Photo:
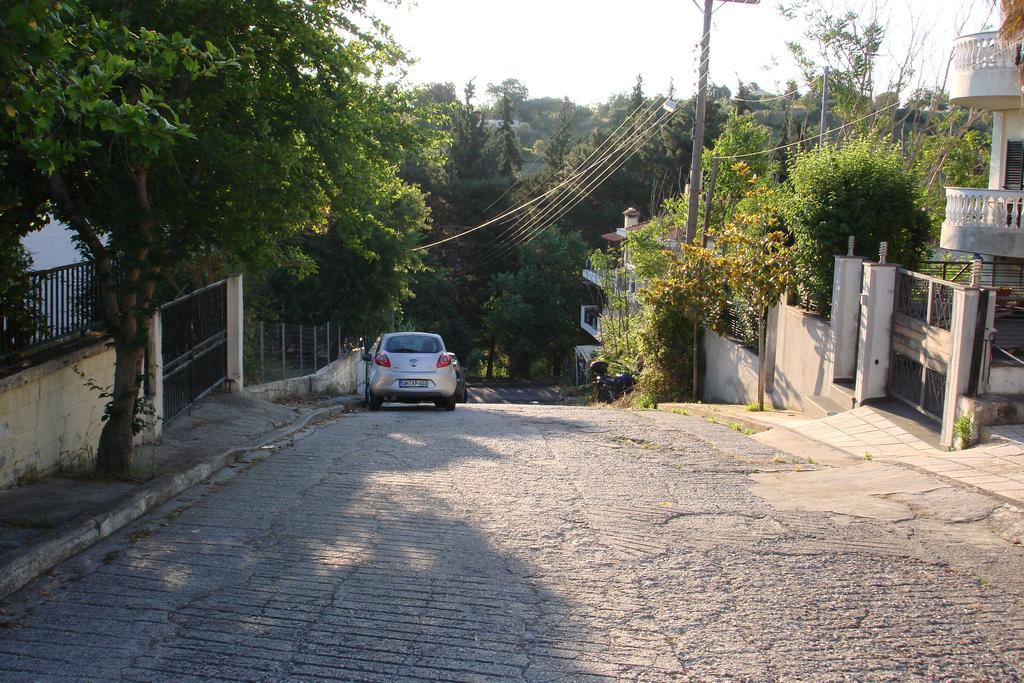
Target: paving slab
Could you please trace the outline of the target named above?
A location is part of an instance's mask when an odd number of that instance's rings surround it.
[[[31,484],[0,491],[0,598],[47,569],[129,523],[163,501],[216,472],[241,454],[284,438],[319,415],[349,408],[359,401],[354,397],[273,403],[241,394],[216,394],[194,406],[190,413],[169,424],[159,440],[137,448],[132,481],[101,479],[85,472],[48,477]]]

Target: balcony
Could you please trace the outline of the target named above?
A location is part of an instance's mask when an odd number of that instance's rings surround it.
[[[583,330],[599,341],[601,337],[600,310],[598,306],[594,305],[586,305],[581,306],[580,323]]]
[[[595,269],[590,260],[588,259],[585,263],[582,275],[584,279],[596,285],[601,286],[604,281],[604,271]]]
[[[963,106],[994,111],[1021,108],[1021,91],[1018,82],[1018,64],[1021,58],[1021,45],[1017,43],[1004,43],[998,39],[998,33],[993,31],[973,34],[959,37],[954,42],[950,83],[950,98],[952,103]]]
[[[1018,258],[1024,258],[1024,233],[1021,229],[1024,192],[1016,191],[948,187],[947,192],[946,216],[941,230],[940,247],[963,252]]]

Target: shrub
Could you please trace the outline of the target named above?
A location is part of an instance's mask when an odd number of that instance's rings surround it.
[[[914,269],[925,254],[930,233],[928,216],[921,206],[921,193],[912,172],[905,170],[898,147],[888,142],[859,138],[840,146],[825,145],[798,155],[790,166],[789,191],[783,201],[785,219],[797,246],[799,291],[806,302],[819,311],[827,311],[831,303],[834,256],[846,252],[847,236],[855,236],[858,254],[875,256],[881,241],[889,244],[889,261]]]

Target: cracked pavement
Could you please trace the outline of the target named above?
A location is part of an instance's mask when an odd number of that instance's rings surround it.
[[[91,679],[591,680],[596,679],[890,680],[935,679],[1019,680],[1024,675],[1024,549],[1017,543],[1018,513],[981,495],[876,464],[836,467],[788,456],[727,428],[683,415],[550,406],[472,405],[449,413],[421,407],[352,414],[319,424],[273,450],[260,450],[0,603],[0,680]]]

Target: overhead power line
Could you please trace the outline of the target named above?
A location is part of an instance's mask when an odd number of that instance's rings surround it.
[[[472,233],[499,223],[541,201],[546,197],[557,192],[565,185],[573,180],[575,175],[571,176],[554,187],[539,195],[501,214],[478,225],[451,236],[427,244],[414,247],[413,251],[423,250],[458,239]],[[593,156],[601,152],[604,145],[614,138],[610,137],[579,165],[581,167],[589,162]],[[617,131],[646,104],[645,102],[636,108],[622,123]],[[574,175],[580,171],[574,170]],[[617,140],[611,144],[618,144]]]
[[[600,173],[599,168],[624,148],[630,145],[642,128],[650,122],[652,116],[659,108],[659,104],[655,102],[642,104],[636,111],[643,107],[648,108],[620,135],[621,126],[586,159],[590,160],[605,147],[611,146],[613,149],[606,151],[602,157],[592,163],[585,169],[582,163],[568,176],[562,184],[565,188],[559,193],[563,196],[570,191],[573,184],[583,180],[589,175],[596,172]],[[506,228],[491,244],[505,240],[518,231],[525,221],[533,221],[537,207],[519,216],[512,225]],[[560,201],[560,197],[551,201]]]
[[[585,173],[577,174],[560,194],[544,203],[532,208],[528,214],[520,217],[514,226],[515,230],[508,231],[491,250],[479,261],[487,261],[495,251],[503,252],[503,248],[508,245],[513,246],[539,224],[564,214],[563,207],[577,195],[580,200],[608,175],[608,169],[613,170],[621,166],[620,161],[631,156],[660,127],[664,114],[646,129],[638,128],[624,137],[623,143],[606,154],[602,160],[594,164]]]
[[[755,152],[716,157],[722,160],[727,160],[744,158],[766,154],[815,140],[819,136],[815,136],[806,138],[768,149]],[[825,131],[827,134],[839,131],[872,117],[876,117],[880,114],[890,109],[897,107],[899,103],[895,102],[865,116],[859,118],[837,127]]]
[[[469,269],[474,269],[504,256],[515,248],[523,246],[527,244],[554,225],[556,221],[570,211],[624,164],[672,117],[674,111],[661,116],[656,126],[642,135],[632,146],[601,175],[593,179],[577,196],[549,209],[543,214],[535,219],[527,226],[519,239],[511,241],[501,248],[471,265]]]

